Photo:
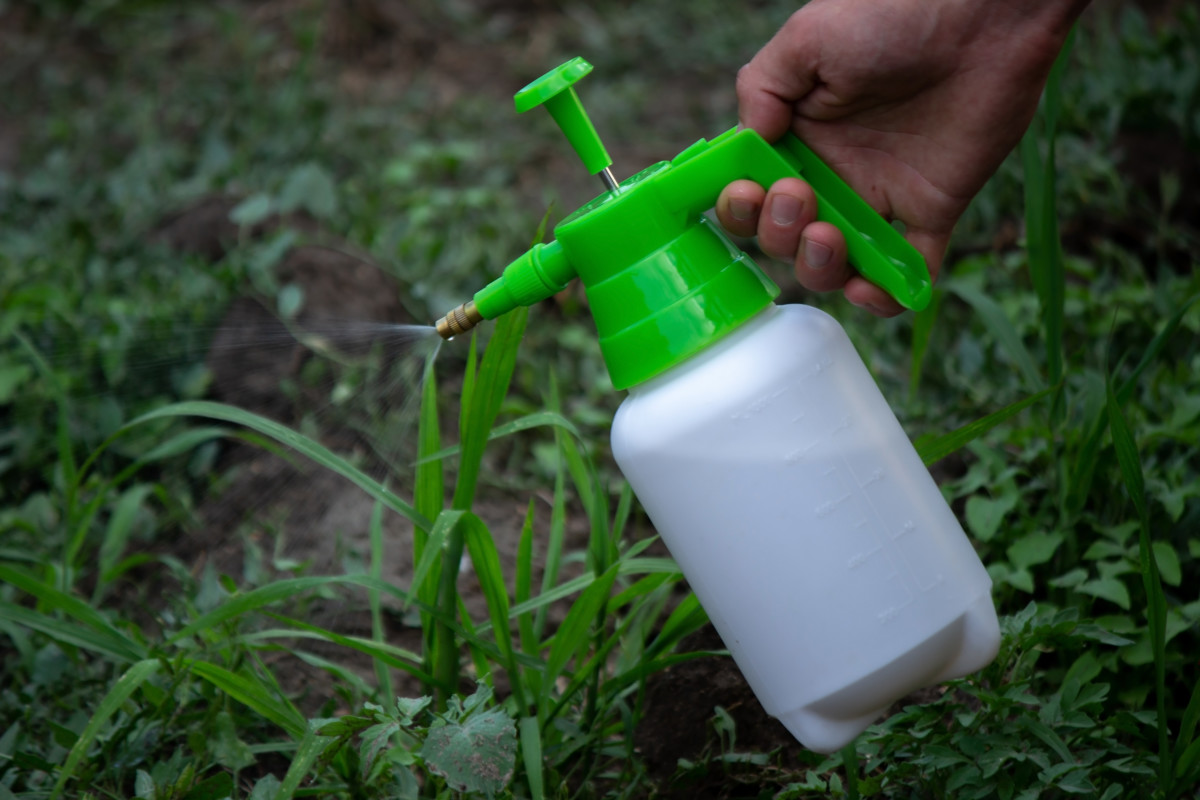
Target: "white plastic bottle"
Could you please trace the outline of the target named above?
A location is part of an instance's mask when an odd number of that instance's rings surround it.
[[[825,754],[842,748],[910,690],[978,671],[995,657],[1000,637],[986,570],[842,328],[829,315],[808,306],[771,306],[711,347],[630,390],[614,421],[611,439],[616,460],[758,698],[806,747]]]

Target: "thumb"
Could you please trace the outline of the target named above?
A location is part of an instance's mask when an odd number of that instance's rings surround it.
[[[805,12],[811,6],[806,6],[793,14],[780,29],[738,73],[736,87],[739,106],[739,125],[756,131],[768,141],[775,141],[790,129],[793,118],[795,103],[809,93],[816,85],[820,48],[815,29]]]

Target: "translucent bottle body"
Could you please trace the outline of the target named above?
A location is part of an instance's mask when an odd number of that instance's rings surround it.
[[[612,439],[615,458],[764,708],[813,751],[832,752],[847,744],[896,700],[916,688],[974,672],[992,661],[999,646],[999,632],[987,572],[840,325],[824,313],[806,306],[771,307],[696,357],[632,389],[614,419]]]

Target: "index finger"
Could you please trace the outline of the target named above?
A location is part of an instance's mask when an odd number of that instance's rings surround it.
[[[738,73],[736,86],[739,105],[739,122],[742,127],[753,129],[769,141],[775,141],[790,129],[795,103],[810,93],[816,85],[819,44],[802,8],[791,16],[780,29]]]

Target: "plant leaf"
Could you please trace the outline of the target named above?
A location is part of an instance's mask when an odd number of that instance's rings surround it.
[[[1166,662],[1166,628],[1167,616],[1166,601],[1151,536],[1149,516],[1145,493],[1145,480],[1135,441],[1129,429],[1111,381],[1107,385],[1107,402],[1110,431],[1122,477],[1138,516],[1140,568],[1147,599],[1146,612],[1154,661],[1156,706],[1159,746],[1159,790],[1165,794],[1169,788],[1172,779],[1169,747],[1165,676]]]
[[[210,662],[188,659],[184,662],[193,673],[282,728],[295,738],[303,738],[306,728],[304,718],[288,701],[276,697],[263,683]]]
[[[965,516],[969,529],[975,537],[982,541],[990,541],[998,531],[1005,516],[1016,506],[1018,498],[1015,493],[1006,493],[997,498],[975,495],[969,497],[965,505]]]
[[[1026,568],[1045,563],[1053,557],[1064,540],[1063,534],[1056,532],[1049,533],[1037,531],[1026,535],[1012,544],[1007,550],[1008,558],[1013,565],[1019,568]]]
[[[275,800],[289,800],[294,796],[300,785],[330,742],[335,740],[320,735],[317,731],[331,720],[325,719],[314,719],[309,722],[287,772],[275,796]]]
[[[1093,579],[1085,582],[1076,587],[1076,591],[1092,596],[1102,598],[1114,603],[1125,610],[1129,610],[1131,606],[1131,599],[1128,589],[1120,579],[1115,577]]]
[[[465,536],[465,543],[486,601],[494,638],[500,651],[502,663],[508,671],[510,682],[520,713],[524,714],[526,704],[524,694],[521,688],[521,674],[515,659],[509,620],[510,604],[500,559],[495,543],[489,530],[480,518],[473,514],[467,514],[461,523]]]
[[[97,707],[87,725],[70,750],[60,772],[50,796],[60,797],[67,782],[72,776],[79,763],[85,756],[105,724],[117,711],[143,682],[160,669],[161,665],[157,659],[145,659],[134,664],[118,679]]]
[[[524,717],[518,722],[519,737],[523,767],[529,789],[531,800],[544,800],[544,785],[542,743],[539,723],[537,717]]]
[[[470,394],[469,408],[465,408],[459,471],[452,506],[460,510],[469,510],[472,504],[485,447],[491,430],[507,391],[515,366],[518,347],[523,336],[529,309],[521,307],[500,317],[481,362],[477,379]]]
[[[485,793],[491,797],[506,787],[512,776],[516,760],[517,740],[514,722],[502,708],[498,707],[470,717],[463,723],[452,722],[430,729],[421,750],[421,755],[430,771],[445,778],[449,786],[456,791]]]
[[[1050,387],[1014,403],[1000,410],[965,425],[949,433],[934,437],[922,437],[913,444],[927,467],[951,454],[1026,408],[1046,397],[1054,391],[1056,387]]]
[[[166,406],[147,413],[126,424],[107,441],[112,441],[134,427],[155,419],[183,416],[196,416],[236,423],[253,429],[306,456],[316,463],[327,468],[344,477],[390,508],[419,526],[429,528],[430,522],[425,517],[384,486],[371,478],[348,461],[312,439],[269,419],[235,407],[208,401],[187,401]]]
[[[985,326],[995,338],[999,347],[1007,354],[1009,359],[1024,377],[1027,386],[1035,388],[1044,384],[1039,374],[1032,357],[1012,323],[998,304],[979,289],[960,281],[946,281],[943,287],[971,305]]]
[[[146,658],[146,649],[113,626],[101,613],[79,598],[61,591],[25,573],[0,563],[0,580],[38,598],[48,610],[62,612],[75,619],[98,635],[91,641],[100,645],[108,652],[125,661],[136,661]],[[29,612],[20,616],[28,622],[34,622],[32,615],[46,617],[42,612]],[[42,630],[48,630],[44,627],[37,626]]]

